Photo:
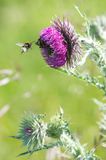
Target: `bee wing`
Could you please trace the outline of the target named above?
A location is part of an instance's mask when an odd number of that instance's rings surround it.
[[[25,46],[24,45],[24,43],[19,43],[21,42],[15,44],[18,46],[21,47]]]
[[[23,53],[27,52],[27,48],[23,47],[21,49],[21,53]]]

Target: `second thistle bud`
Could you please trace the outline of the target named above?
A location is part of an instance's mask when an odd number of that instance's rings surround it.
[[[63,112],[62,114],[61,112],[57,114],[53,117],[52,118],[50,122],[48,124],[47,129],[46,133],[47,131],[47,136],[53,138],[60,138],[61,134],[64,132],[70,133],[69,132],[68,124],[63,118]]]

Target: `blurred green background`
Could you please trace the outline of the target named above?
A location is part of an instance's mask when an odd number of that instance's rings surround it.
[[[31,111],[35,113],[47,113],[48,118],[54,114],[58,109],[61,105],[64,110],[66,119],[71,121],[73,130],[74,132],[78,133],[80,139],[83,144],[88,142],[88,147],[92,147],[93,141],[94,136],[97,135],[98,128],[97,126],[97,122],[99,118],[98,108],[91,99],[94,98],[102,99],[103,93],[94,87],[90,86],[83,82],[72,77],[65,75],[54,70],[48,67],[45,63],[41,55],[38,47],[36,46],[25,55],[21,55],[19,48],[15,45],[17,41],[18,42],[24,42],[28,41],[37,40],[40,30],[49,25],[50,24],[50,20],[56,16],[68,16],[71,22],[75,27],[77,31],[83,32],[82,27],[83,20],[79,15],[73,6],[75,5],[79,6],[80,10],[85,13],[90,18],[100,15],[104,14],[106,10],[106,0],[40,0],[0,0],[0,69],[11,69],[16,71],[20,73],[20,78],[18,81],[14,81],[5,86],[0,86],[0,109],[6,104],[10,104],[10,109],[4,116],[0,117],[0,160],[11,160],[16,159],[16,155],[25,150],[20,143],[15,140],[7,137],[16,134],[20,120],[25,111]],[[42,151],[31,156],[30,160],[34,159],[45,160],[45,151]],[[97,152],[98,155],[102,156],[103,159],[106,159],[106,151],[100,148]],[[93,64],[89,64],[89,69],[91,73],[95,73],[96,70]],[[17,159],[21,160],[28,159],[29,157],[20,157]]]

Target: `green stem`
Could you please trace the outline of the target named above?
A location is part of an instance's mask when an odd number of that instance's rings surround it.
[[[62,145],[60,141],[57,142],[48,144],[49,145],[43,145],[43,146],[38,148],[34,150],[33,151],[29,150],[18,155],[17,157],[29,154],[33,154],[31,153],[36,152],[38,151],[52,148],[56,146],[61,146]]]
[[[65,73],[66,73],[75,77],[81,80],[83,80],[90,84],[95,86],[99,89],[104,91],[104,92],[106,96],[106,88],[105,84],[100,82],[96,77],[92,77],[89,75],[81,75],[80,73],[76,72],[77,73],[69,71],[61,68],[57,69],[57,70],[62,72]]]
[[[80,144],[79,140],[75,137],[73,136],[75,135],[68,134],[64,132],[60,139],[61,139],[62,145],[67,152],[68,150],[68,154],[69,152],[75,160],[101,160],[95,155],[93,150],[88,151],[84,146]]]

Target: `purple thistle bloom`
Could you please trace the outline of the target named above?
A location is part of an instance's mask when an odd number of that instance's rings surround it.
[[[68,20],[64,19],[63,20],[62,22],[60,19],[58,19],[53,22],[53,26],[63,35],[64,39],[65,43],[66,41],[67,47],[67,55],[66,53],[67,58],[66,56],[67,62],[66,60],[67,64],[67,67],[71,67],[75,65],[76,60],[78,59],[81,52],[80,47],[79,40],[78,42],[78,37],[74,29],[74,28]]]
[[[78,38],[74,30],[73,26],[66,20],[60,21],[62,20],[56,19],[50,27],[43,29],[40,35],[40,37],[36,44],[41,48],[42,52],[42,54],[45,60],[50,67],[57,68],[64,66],[66,63],[67,67],[72,67],[78,56],[78,53],[80,53],[80,49],[78,41]]]
[[[61,33],[56,30],[55,27],[51,26],[52,27],[49,27],[43,30],[41,33],[39,41],[41,49],[42,49],[42,54],[48,65],[54,68],[57,68],[63,66],[66,62],[66,60],[67,46],[64,41],[64,37],[61,34]]]
[[[28,127],[24,129],[25,134],[27,135],[31,135],[33,131],[31,127]]]

